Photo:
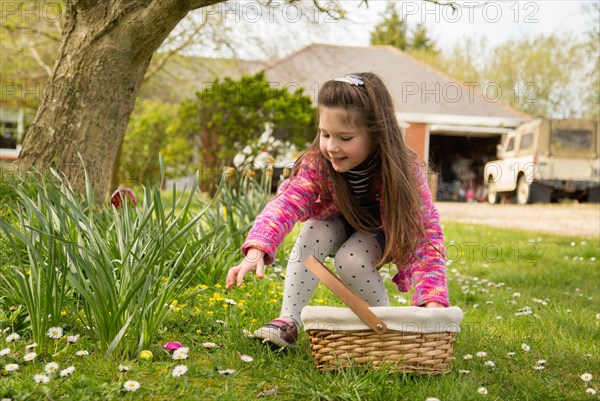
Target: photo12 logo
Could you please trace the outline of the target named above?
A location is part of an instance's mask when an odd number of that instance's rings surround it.
[[[402,18],[406,20],[410,17],[412,21],[416,16],[420,22],[437,22],[435,23],[446,22],[451,23],[466,22],[473,23],[478,22],[497,23],[503,21],[511,21],[515,23],[539,23],[538,14],[540,10],[540,6],[538,2],[528,1],[515,1],[511,2],[497,1],[463,1],[456,3],[440,4],[436,2],[420,1],[404,1],[399,2],[400,8],[399,12]]]
[[[222,2],[212,6],[203,8],[201,15],[202,21],[217,21],[221,22],[250,23],[266,22],[271,23],[281,22],[290,23],[296,23],[302,20],[311,21],[317,23],[337,23],[342,14],[339,4],[335,1],[321,2],[317,5],[315,2],[306,0],[290,2],[282,1],[270,1],[266,2],[254,1],[232,1]]]
[[[546,251],[546,244],[534,241],[524,242],[520,242],[516,241],[508,243],[489,242],[481,243],[476,241],[472,242],[465,242],[461,244],[451,240],[446,246],[446,258],[454,264],[462,260],[471,263],[477,260],[482,260],[487,263],[496,263],[504,260],[516,263],[533,263],[538,262]]]
[[[22,23],[38,23],[42,22],[51,23],[56,23],[60,21],[63,13],[64,3],[60,1],[3,1],[0,5],[0,22],[4,23],[10,20]]]

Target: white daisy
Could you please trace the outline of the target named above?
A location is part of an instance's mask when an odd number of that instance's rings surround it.
[[[10,354],[11,351],[10,348],[7,348],[0,350],[0,356],[5,356],[9,354]]]
[[[470,372],[470,370],[459,370],[458,372],[461,374],[469,374]]]
[[[487,356],[487,352],[483,351],[479,351],[481,352],[477,352],[476,355],[478,357],[482,358]]]
[[[26,361],[31,361],[35,359],[37,355],[35,352],[31,352],[29,353],[28,353],[23,356],[23,360]]]
[[[58,339],[62,338],[63,334],[63,329],[60,327],[53,327],[49,329],[47,334],[49,338]]]
[[[488,390],[484,387],[481,387],[477,389],[478,393],[484,395],[488,394]]]
[[[515,355],[517,353],[513,352],[509,352],[508,351],[507,356],[511,357]]]
[[[547,361],[545,360],[538,360],[537,363],[537,365],[542,365],[546,364]]]
[[[118,370],[121,372],[125,372],[130,370],[131,366],[129,365],[125,365],[119,364],[118,366]]]
[[[492,361],[489,360],[484,362],[484,365],[488,367],[493,367],[491,368],[495,367],[495,363]]]
[[[130,381],[126,381],[123,386],[128,391],[135,391],[139,389],[140,387],[140,383],[136,381],[132,380],[128,380]]]
[[[178,365],[173,369],[172,374],[173,377],[179,377],[185,374],[188,370],[187,366],[185,365]]]
[[[81,350],[74,353],[78,356],[85,356],[89,355],[89,352],[86,350]]]
[[[202,343],[202,345],[203,347],[208,349],[213,348],[217,346],[218,345],[212,342],[206,342]]]
[[[37,374],[35,375],[34,375],[33,379],[36,383],[45,384],[49,383],[50,380],[49,377],[43,374]]]
[[[66,337],[67,342],[70,343],[74,343],[79,340],[79,335],[70,335]]]
[[[424,401],[441,401],[437,398],[433,397],[429,397]]]
[[[241,355],[241,360],[247,363],[254,361],[252,360],[254,359],[250,356],[246,355]]]
[[[4,370],[8,371],[6,372],[16,371],[19,367],[19,365],[17,364],[7,364],[9,365],[5,365]]]
[[[463,356],[463,359],[466,360],[470,360],[474,357],[473,356],[472,354],[467,354]]]
[[[56,362],[51,362],[47,364],[46,363],[44,371],[48,374],[49,374],[53,373],[58,370],[59,366]]]
[[[226,369],[224,370],[219,370],[218,373],[226,376],[232,374],[236,372],[234,369]]]
[[[230,305],[237,305],[236,301],[235,301],[231,299],[225,299],[225,301],[224,302]]]
[[[20,335],[17,333],[12,333],[6,337],[5,341],[8,342],[13,342],[19,339],[20,339]]]
[[[543,365],[537,365],[532,368],[535,370],[536,370],[540,371],[545,369],[545,366]]]
[[[592,380],[593,376],[589,373],[585,373],[580,376],[580,377],[583,381],[588,382],[590,382]]]
[[[37,343],[32,343],[34,344],[30,344],[25,347],[25,350],[29,350],[33,348],[37,347]]]
[[[595,390],[592,388],[587,388],[586,390],[586,394],[587,393],[591,395],[595,395],[596,394],[596,390]]]
[[[189,348],[185,347],[181,347],[174,351],[172,358],[175,360],[180,360],[187,359],[188,357]]]
[[[60,376],[63,377],[69,376],[73,374],[75,370],[75,368],[74,366],[70,366],[70,367],[64,369],[60,371]]]
[[[528,352],[530,351],[530,346],[527,344],[523,343],[522,345],[521,343],[521,347],[523,351]]]

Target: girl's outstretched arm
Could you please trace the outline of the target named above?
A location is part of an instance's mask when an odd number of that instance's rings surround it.
[[[264,278],[264,257],[265,253],[259,249],[250,248],[241,263],[229,269],[226,281],[226,290],[231,290],[235,282],[239,288],[242,284],[244,276],[251,271],[256,271],[256,276],[260,279]]]

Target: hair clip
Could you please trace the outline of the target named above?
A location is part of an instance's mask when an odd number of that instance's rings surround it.
[[[344,82],[352,85],[359,86],[364,86],[364,82],[362,78],[356,75],[345,75],[334,79],[334,81]]]

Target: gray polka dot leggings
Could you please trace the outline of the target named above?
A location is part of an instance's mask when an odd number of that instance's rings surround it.
[[[308,304],[316,288],[319,281],[304,265],[303,261],[311,255],[323,262],[328,255],[335,254],[334,263],[337,272],[341,279],[368,302],[372,306],[388,306],[389,302],[383,281],[378,271],[374,266],[381,257],[383,252],[382,246],[376,238],[367,234],[353,231],[339,215],[326,220],[308,220],[302,229],[289,256],[284,287],[282,307],[280,317],[293,319],[300,328],[300,315],[302,308]]]

